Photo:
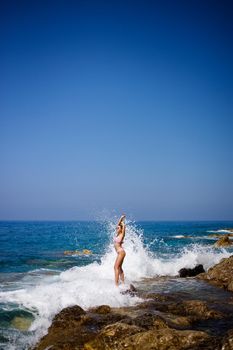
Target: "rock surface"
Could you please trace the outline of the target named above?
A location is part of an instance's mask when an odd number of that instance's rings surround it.
[[[219,264],[216,265],[208,270],[208,272],[199,275],[196,277],[207,281],[216,286],[226,289],[230,291],[233,291],[233,255],[228,258],[222,259]]]
[[[179,276],[182,277],[192,277],[204,272],[205,272],[205,271],[202,264],[198,264],[200,265],[197,265],[193,268],[183,268],[179,270]]]
[[[29,318],[23,317],[15,316],[11,322],[11,325],[15,328],[22,331],[27,331],[31,325],[33,320],[31,319],[33,318]]]
[[[175,350],[204,348],[210,350],[212,345],[216,340],[207,333],[202,331],[190,329],[191,325],[198,320],[220,318],[224,316],[215,310],[208,308],[205,302],[193,300],[175,303],[172,296],[163,297],[157,294],[152,297],[143,303],[133,307],[115,308],[111,309],[108,305],[103,305],[90,309],[86,312],[78,306],[70,307],[64,309],[54,318],[47,335],[42,338],[34,350],[75,350],[79,349],[88,350],[116,350],[131,349],[129,350],[156,349],[162,350],[169,349]],[[160,305],[161,313],[156,305]]]
[[[229,331],[228,331],[227,335],[224,337],[222,346],[221,350],[233,350],[233,329]]]
[[[233,244],[230,239],[228,234],[226,235],[225,235],[220,238],[219,239],[214,245],[216,247],[222,247],[231,246]]]
[[[93,341],[85,344],[84,349],[89,350],[101,350],[106,349],[108,350],[117,349],[121,350],[126,349],[134,350],[138,349],[149,350],[156,349],[160,350],[175,349],[193,349],[193,345],[197,347],[202,346],[208,346],[207,342],[211,340],[207,333],[199,331],[192,331],[188,330],[180,331],[168,328],[157,330],[152,329],[145,331],[134,326],[128,326],[116,324],[105,328],[101,334]]]
[[[215,233],[213,234],[208,234],[209,237],[218,238],[222,237],[224,235],[221,233]],[[230,230],[229,233],[226,234],[230,237],[233,237],[233,232],[232,230],[232,234]]]
[[[84,249],[81,251],[76,250],[72,251],[68,250],[64,251],[64,255],[72,256],[73,255],[88,255],[92,254],[91,250],[87,249]]]

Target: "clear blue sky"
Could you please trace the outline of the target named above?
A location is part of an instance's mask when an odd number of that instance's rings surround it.
[[[0,3],[0,85],[0,219],[94,219],[106,211],[119,213],[123,210],[137,220],[204,220],[233,219],[233,1],[200,0],[170,1],[9,1],[5,0]]]

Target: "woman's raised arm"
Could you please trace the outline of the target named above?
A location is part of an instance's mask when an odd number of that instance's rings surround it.
[[[118,222],[117,226],[121,225],[122,222],[125,218],[126,217],[124,213],[120,218]]]

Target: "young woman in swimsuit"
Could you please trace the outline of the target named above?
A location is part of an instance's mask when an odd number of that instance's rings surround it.
[[[117,287],[119,283],[119,277],[121,280],[123,284],[124,282],[124,273],[122,267],[123,262],[126,254],[125,251],[122,246],[125,234],[125,225],[124,221],[125,219],[125,215],[122,215],[117,225],[117,233],[115,237],[114,238],[114,246],[117,253],[117,256],[114,267],[115,277],[115,283]]]

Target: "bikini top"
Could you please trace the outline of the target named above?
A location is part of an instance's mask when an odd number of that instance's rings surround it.
[[[114,242],[119,244],[123,243],[123,237],[119,237],[120,235],[119,236],[115,236],[114,238]]]

